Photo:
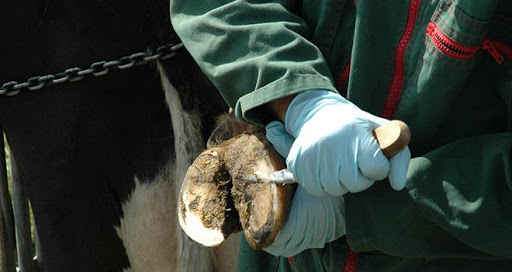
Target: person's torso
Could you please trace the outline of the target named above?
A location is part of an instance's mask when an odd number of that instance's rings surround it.
[[[510,131],[511,123],[512,85],[509,80],[512,75],[512,4],[508,1],[456,1],[452,0],[426,1],[415,0],[407,1],[348,1],[327,0],[311,2],[305,0],[298,12],[310,26],[310,38],[322,51],[336,81],[338,90],[363,109],[377,115],[406,121],[414,132],[411,145],[414,155],[420,155],[448,142],[483,133]]]

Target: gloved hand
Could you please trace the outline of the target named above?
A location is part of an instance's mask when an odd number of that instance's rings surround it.
[[[263,250],[275,256],[280,256],[289,257],[294,256],[305,250],[313,248],[323,248],[326,243],[333,241],[346,234],[344,211],[344,201],[343,196],[316,196],[311,194],[300,186],[298,186],[293,198],[289,214],[285,223],[272,245]]]
[[[299,185],[294,195],[288,217],[284,225],[271,246],[263,250],[275,256],[280,256],[289,257],[294,256],[307,249],[316,248],[323,248],[326,243],[333,241],[345,234],[344,203],[343,197],[331,196],[314,196]],[[281,140],[278,151],[283,157],[287,157],[289,151],[292,145],[294,139],[284,130],[284,125],[280,128],[270,131]]]
[[[373,135],[372,130],[389,121],[361,110],[356,106],[336,93],[323,90],[312,90],[301,93],[294,98],[289,106],[286,114],[285,129],[295,139],[286,160],[287,166],[305,189],[316,195],[323,195],[327,194],[339,196],[349,192],[358,192],[367,189],[377,180],[388,178],[393,189],[400,190],[405,187],[407,170],[410,159],[410,150],[406,148],[390,159],[385,157]],[[283,126],[281,122],[274,121],[267,125],[267,138],[278,151],[286,149],[291,139],[283,137]]]

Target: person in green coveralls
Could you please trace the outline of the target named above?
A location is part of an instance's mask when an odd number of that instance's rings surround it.
[[[262,251],[252,250],[243,240],[239,253],[239,271],[512,271],[512,48],[512,1],[412,0],[355,1],[333,0],[283,1],[171,0],[171,19],[174,28],[188,50],[236,113],[237,118],[266,127],[267,137],[286,159],[287,165],[299,182],[288,219],[273,245]],[[409,125],[413,136],[409,146],[390,159],[383,156],[370,131],[390,119],[401,119]]]

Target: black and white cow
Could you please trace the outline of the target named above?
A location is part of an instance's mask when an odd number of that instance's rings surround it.
[[[177,225],[176,198],[182,177],[195,156],[204,149],[206,138],[214,123],[214,117],[227,109],[218,93],[195,65],[185,50],[181,50],[171,59],[79,81],[50,86],[38,91],[26,91],[12,97],[0,97],[0,121],[11,148],[11,153],[33,209],[39,239],[38,260],[41,271],[212,271],[230,271],[236,259],[236,242],[227,245],[227,254],[198,246],[185,237]],[[94,61],[109,60],[177,41],[169,21],[168,0],[121,1],[117,0],[17,0],[0,3],[0,84],[12,80],[23,81],[32,76],[59,72],[71,67],[87,67]]]

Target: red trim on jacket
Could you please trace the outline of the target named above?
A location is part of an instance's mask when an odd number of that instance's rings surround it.
[[[294,262],[294,258],[292,257],[288,257],[288,262],[291,268],[293,269],[295,264]]]
[[[349,248],[345,260],[345,264],[343,272],[356,272],[357,268],[357,263],[359,258],[359,254],[353,251]]]
[[[336,86],[338,90],[341,90],[349,78],[350,74],[350,70],[351,62],[350,59],[348,62],[343,69],[343,70],[338,79],[337,82]]]
[[[411,0],[409,7],[409,11],[405,28],[396,50],[395,57],[394,74],[385,104],[382,116],[389,119],[392,117],[396,110],[400,96],[401,91],[403,87],[404,68],[404,64],[405,52],[408,45],[411,39],[414,29],[416,23],[416,19],[421,1],[419,0]]]

